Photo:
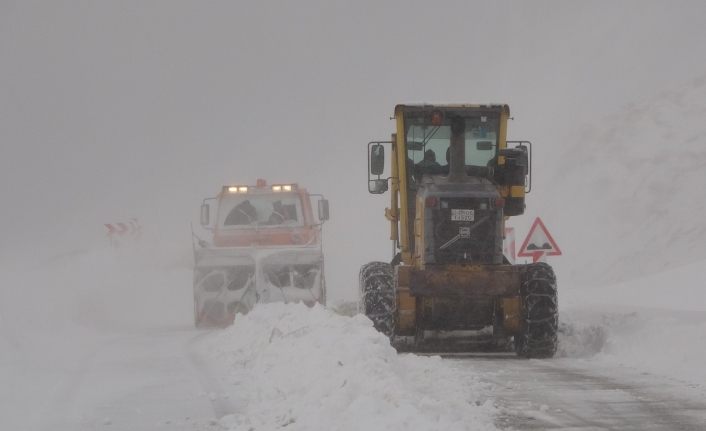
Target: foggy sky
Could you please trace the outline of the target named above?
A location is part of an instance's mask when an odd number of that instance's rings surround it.
[[[294,181],[330,198],[332,219],[325,228],[328,280],[335,296],[354,285],[359,265],[371,259],[389,259],[388,225],[382,215],[390,195],[374,196],[367,194],[365,144],[370,140],[388,138],[394,124],[389,119],[396,102],[498,102],[510,104],[514,120],[510,125],[510,138],[531,140],[536,144],[535,189],[528,201],[527,224],[553,196],[550,182],[563,168],[554,162],[563,145],[585,124],[596,122],[631,103],[653,96],[666,88],[705,74],[706,6],[703,2],[468,2],[185,2],[181,1],[35,2],[0,0],[0,198],[3,203],[0,257],[9,258],[19,251],[27,255],[82,249],[104,242],[102,223],[134,216],[142,219],[146,234],[166,242],[177,256],[190,254],[189,226],[203,197],[215,195],[223,183],[254,183],[258,177],[275,182]],[[549,223],[560,214],[541,214]]]

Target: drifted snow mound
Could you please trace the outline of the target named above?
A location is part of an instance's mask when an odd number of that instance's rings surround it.
[[[600,288],[576,290],[565,296],[560,333],[559,355],[573,357],[591,357],[595,360],[620,365],[679,380],[689,384],[706,388],[706,370],[703,366],[706,361],[706,283],[703,278],[704,261],[636,279]]]
[[[552,222],[567,256],[571,256],[573,263],[564,274],[573,281],[585,285],[598,285],[623,281],[706,258],[706,226],[700,217],[706,210],[706,133],[706,75],[681,86],[665,91],[650,99],[627,107],[621,112],[599,119],[568,137],[555,176],[550,182],[552,196],[562,197],[545,202],[544,213],[557,215]]]
[[[611,310],[597,309],[590,311],[585,309],[569,322],[564,322],[560,330],[558,356],[577,358],[590,358],[594,361],[627,367],[649,373],[678,380],[695,387],[706,387],[706,371],[703,366],[706,361],[706,313],[696,311],[676,311],[660,309],[641,309],[637,311],[615,307]]]
[[[289,430],[425,430],[495,430],[493,420],[496,410],[489,401],[483,402],[481,392],[484,386],[473,373],[458,374],[439,357],[420,357],[412,355],[398,355],[383,335],[374,330],[370,320],[360,314],[352,317],[341,316],[318,305],[312,308],[297,304],[260,304],[246,316],[238,316],[233,326],[214,336],[208,343],[213,355],[228,366],[230,373],[228,377],[239,411],[222,419],[221,424],[231,430],[273,430],[285,427]]]
[[[598,324],[578,324],[561,321],[559,326],[558,337],[558,347],[556,356],[561,357],[584,358],[591,357],[601,352],[604,348],[608,339],[608,331],[605,326]]]

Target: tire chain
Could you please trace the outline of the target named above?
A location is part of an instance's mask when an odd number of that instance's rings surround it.
[[[556,277],[550,265],[542,262],[527,265],[520,290],[522,299],[523,311],[523,322],[525,326],[524,333],[516,337],[516,348],[519,355],[531,358],[546,358],[551,357],[555,354],[557,346],[558,314],[557,289]]]
[[[388,263],[384,262],[370,262],[362,267],[359,275],[360,289],[360,299],[359,308],[366,316],[372,320],[375,328],[386,335],[391,335],[393,327],[395,301],[394,294],[394,283],[392,266]]]

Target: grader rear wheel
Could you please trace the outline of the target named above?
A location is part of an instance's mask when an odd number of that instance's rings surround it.
[[[370,262],[362,267],[359,274],[360,290],[360,299],[359,310],[372,320],[376,329],[381,332],[389,336],[392,332],[394,324],[394,310],[395,302],[394,291],[393,268],[389,263],[383,262]]]
[[[552,269],[548,264],[540,262],[527,265],[524,275],[520,291],[522,305],[521,312],[523,327],[521,333],[515,336],[515,348],[517,355],[529,358],[552,358],[557,351],[558,309],[556,277]]]

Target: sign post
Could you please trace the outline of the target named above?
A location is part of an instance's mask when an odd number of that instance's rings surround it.
[[[508,260],[511,264],[515,264],[516,262],[515,232],[513,227],[505,227],[505,235],[503,245],[503,254]]]

